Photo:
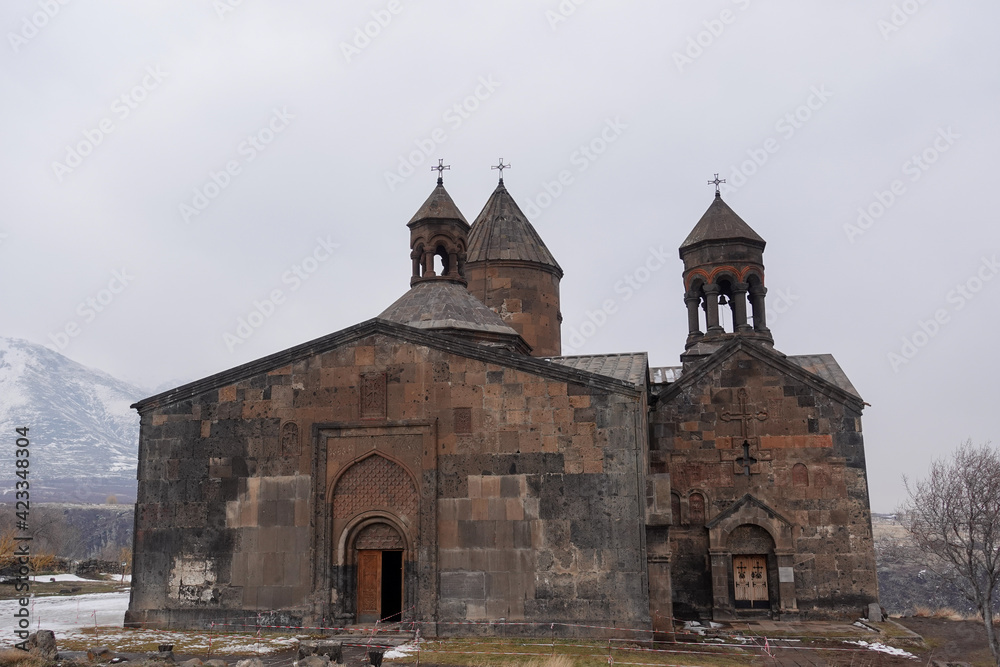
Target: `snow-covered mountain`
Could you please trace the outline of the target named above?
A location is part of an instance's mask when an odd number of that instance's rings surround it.
[[[138,414],[128,406],[149,393],[98,370],[86,367],[44,346],[23,340],[0,337],[0,452],[0,463],[5,467],[0,473],[0,499],[12,500],[15,479],[14,454],[17,427],[29,427],[31,500],[86,501],[103,501],[108,495],[119,494],[134,500],[139,422]]]

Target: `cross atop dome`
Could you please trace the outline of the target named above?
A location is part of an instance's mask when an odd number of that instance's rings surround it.
[[[491,166],[491,170],[499,170],[499,184],[503,186],[503,170],[512,166],[509,164],[504,164],[503,158],[501,157],[498,164]]]
[[[438,172],[437,185],[443,185],[443,171],[451,169],[450,165],[443,165],[443,159],[439,159],[439,164],[436,166],[432,166],[430,170]]]
[[[719,179],[719,174],[715,172],[715,176],[714,180],[709,180],[708,183],[710,185],[715,185],[715,193],[716,197],[721,197],[719,185],[723,183],[727,183],[725,179]]]

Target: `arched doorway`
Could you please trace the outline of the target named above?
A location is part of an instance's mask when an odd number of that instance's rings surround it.
[[[391,622],[401,622],[404,593],[404,580],[405,544],[399,532],[388,523],[376,522],[367,525],[356,534],[352,550],[357,568],[357,619],[358,623]]]

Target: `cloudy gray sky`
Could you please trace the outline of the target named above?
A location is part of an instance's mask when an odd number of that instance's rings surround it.
[[[407,222],[434,186],[430,165],[445,158],[447,188],[471,222],[493,189],[500,156],[513,165],[504,180],[565,270],[562,286],[565,346],[582,354],[648,350],[652,365],[676,365],[687,332],[677,247],[713,199],[706,181],[719,171],[726,201],[765,239],[769,314],[777,348],[788,354],[834,353],[870,406],[864,422],[874,510],[890,511],[902,494],[901,474],[921,475],[931,459],[963,441],[995,438],[1000,233],[988,198],[1000,142],[997,115],[1000,5],[982,0],[957,3],[923,0],[641,2],[516,0],[499,3],[393,0],[342,3],[262,0],[5,0],[0,51],[3,212],[0,222],[1,334],[51,345],[71,358],[147,387],[195,379],[373,317],[409,287]],[[616,311],[605,319],[596,312],[610,299]]]

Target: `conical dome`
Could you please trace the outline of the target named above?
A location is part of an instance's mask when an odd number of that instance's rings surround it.
[[[497,187],[473,224],[469,237],[467,256],[467,263],[499,260],[531,262],[547,267],[562,277],[562,270],[536,231],[501,182]]]
[[[680,246],[682,252],[687,249],[705,242],[718,241],[743,241],[763,248],[766,242],[723,201],[721,197],[717,194],[713,202]]]
[[[436,187],[407,224],[411,226],[419,221],[431,219],[440,220],[457,220],[463,222],[468,230],[468,222],[440,181]]]
[[[563,271],[536,231],[504,186],[502,179],[474,223],[470,232],[465,271],[469,291],[517,331],[531,347],[533,355],[547,357],[561,354],[561,322],[559,286]]]

